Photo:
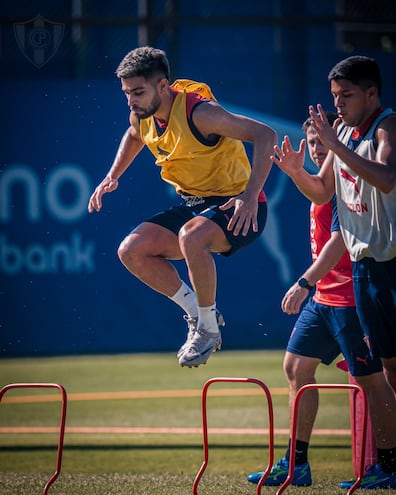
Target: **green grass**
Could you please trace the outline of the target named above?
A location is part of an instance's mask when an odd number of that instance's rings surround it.
[[[88,356],[27,359],[4,359],[0,361],[1,385],[18,382],[56,382],[64,385],[70,397],[67,414],[67,426],[186,427],[201,428],[201,403],[200,392],[205,381],[215,376],[252,377],[261,379],[272,390],[288,386],[282,372],[283,351],[222,352],[212,357],[207,365],[192,369],[180,369],[173,354],[147,354],[104,356]],[[66,432],[61,474],[48,493],[74,495],[138,494],[179,495],[191,493],[192,483],[203,459],[202,434],[127,434],[101,433],[80,434]],[[246,482],[246,474],[264,467],[268,457],[268,438],[264,435],[210,435],[210,462],[199,486],[201,495],[255,494],[255,486]],[[0,433],[0,482],[2,495],[31,495],[42,493],[44,484],[55,468],[57,434]],[[347,493],[337,488],[337,481],[353,477],[349,436],[318,436],[314,435],[309,454],[315,484],[309,488],[288,488],[286,493],[325,494]],[[208,427],[229,427],[262,428],[268,425],[264,395],[216,397],[216,389],[258,387],[245,384],[216,384],[211,386],[208,396]],[[3,402],[0,408],[0,426],[54,426],[59,424],[60,402],[45,402],[14,404]],[[348,392],[335,394],[322,393],[316,428],[349,428]],[[73,400],[73,394],[98,392],[145,391],[194,390],[198,393],[193,397],[90,400]],[[287,394],[274,394],[275,428],[288,428]],[[318,383],[346,382],[346,375],[333,366],[321,366],[318,373]],[[283,455],[288,436],[277,435],[275,441],[275,460]],[[38,394],[54,394],[58,391],[29,390],[8,391],[5,397]],[[277,493],[275,488],[263,488],[262,493]]]

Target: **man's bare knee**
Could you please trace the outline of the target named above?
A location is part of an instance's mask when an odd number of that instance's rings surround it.
[[[121,262],[126,266],[131,267],[135,262],[135,260],[143,256],[142,243],[135,241],[131,236],[127,236],[120,244],[117,251],[118,256]]]

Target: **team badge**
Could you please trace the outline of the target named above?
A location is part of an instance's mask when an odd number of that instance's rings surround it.
[[[14,34],[19,47],[24,56],[34,65],[38,68],[42,68],[54,56],[62,41],[64,33],[64,24],[51,21],[46,19],[40,15],[37,16],[25,22],[14,23]]]

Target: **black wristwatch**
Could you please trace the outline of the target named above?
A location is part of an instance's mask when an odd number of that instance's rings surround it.
[[[300,287],[308,289],[309,291],[314,287],[310,285],[309,285],[308,281],[304,278],[300,278],[298,281],[298,284]]]

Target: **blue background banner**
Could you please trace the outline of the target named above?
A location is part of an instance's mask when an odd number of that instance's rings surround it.
[[[117,192],[105,196],[101,213],[88,214],[87,205],[89,197],[110,166],[128,122],[129,111],[114,72],[121,58],[135,46],[147,44],[164,49],[170,59],[172,79],[187,78],[208,83],[221,104],[231,111],[256,118],[274,127],[281,138],[287,133],[296,147],[303,136],[301,129],[309,104],[322,103],[326,110],[334,109],[326,75],[336,62],[354,53],[376,57],[383,72],[383,105],[396,107],[395,35],[396,9],[385,0],[378,0],[375,13],[359,0],[340,2],[229,0],[203,0],[198,3],[173,0],[105,0],[98,2],[47,0],[28,2],[4,0],[0,11],[0,141],[0,356],[157,351],[176,351],[185,340],[186,328],[181,309],[131,276],[117,259],[118,244],[135,225],[178,200],[173,190],[161,180],[152,155],[145,149],[121,179]],[[309,264],[309,203],[282,172],[273,167],[266,186],[270,215],[264,232],[256,243],[230,258],[215,256],[218,273],[217,303],[226,320],[223,338],[224,349],[283,348],[296,318],[282,314],[279,304],[285,292]],[[187,281],[184,262],[175,265]],[[308,159],[307,168],[314,170]]]

